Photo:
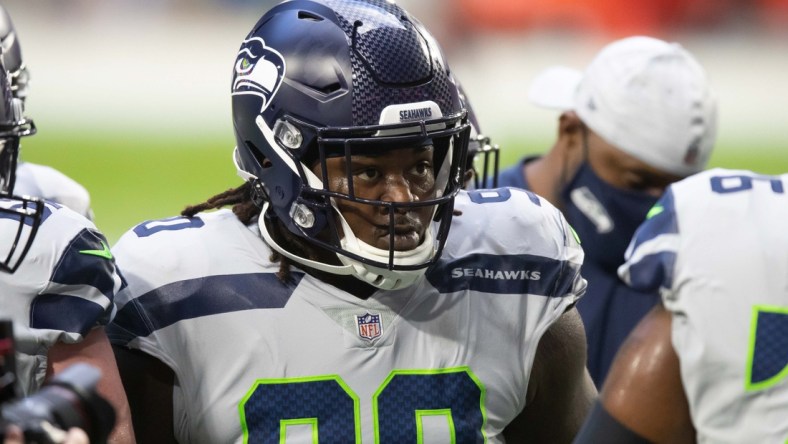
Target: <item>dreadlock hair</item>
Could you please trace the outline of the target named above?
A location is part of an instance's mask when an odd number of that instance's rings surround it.
[[[241,223],[248,225],[254,222],[256,218],[260,217],[261,208],[256,205],[252,198],[252,187],[250,182],[246,182],[237,188],[227,190],[207,199],[205,202],[187,207],[181,211],[181,215],[187,217],[193,217],[200,212],[217,209],[227,206],[232,205],[232,210]],[[288,231],[280,224],[274,224],[272,235],[276,238],[285,238],[290,248],[295,254],[306,257],[313,256],[307,244],[302,240]],[[273,250],[269,259],[273,262],[280,262],[280,267],[276,277],[282,282],[286,284],[292,281],[290,270],[292,263],[288,258]]]
[[[214,209],[218,209],[229,205],[233,205],[232,211],[237,216],[240,221],[246,225],[250,224],[256,216],[260,214],[260,209],[253,202],[251,198],[251,186],[249,182],[245,182],[244,184],[236,188],[227,190],[208,199],[202,203],[186,207],[181,213],[181,215],[190,218],[201,212]]]

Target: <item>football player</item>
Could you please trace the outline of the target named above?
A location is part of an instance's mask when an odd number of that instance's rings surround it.
[[[8,75],[0,63],[0,261],[0,318],[13,320],[16,350],[17,384],[20,396],[26,396],[40,388],[44,381],[76,362],[86,362],[100,369],[103,375],[98,385],[98,392],[112,403],[117,415],[117,424],[110,443],[134,443],[134,438],[128,405],[111,348],[104,329],[114,314],[113,297],[123,284],[104,237],[89,220],[64,206],[34,198],[13,196],[19,138],[35,133],[33,122],[23,117],[20,99],[13,96]]]
[[[20,162],[17,166],[15,191],[17,195],[40,197],[46,200],[64,205],[92,220],[93,215],[90,205],[90,197],[88,191],[79,183],[52,167],[28,162]],[[28,94],[29,84],[29,71],[22,57],[21,47],[17,33],[6,9],[0,4],[0,44],[2,48],[2,59],[6,69],[9,73],[13,95],[23,104]]]
[[[788,254],[788,236],[782,222],[788,219],[788,174],[768,176],[740,170],[712,169],[673,184],[649,213],[649,219],[638,229],[626,254],[627,262],[618,269],[622,279],[636,290],[661,292],[663,301],[640,322],[616,357],[600,395],[600,399],[577,441],[581,443],[616,442],[624,443],[671,442],[785,443],[788,438],[788,381],[786,377],[786,333],[788,329]]]
[[[505,442],[568,442],[575,435],[596,394],[585,368],[585,335],[574,306],[586,285],[579,273],[583,253],[559,211],[536,195],[522,190],[461,191],[470,127],[457,87],[435,40],[416,19],[389,1],[297,0],[281,3],[265,13],[244,40],[235,60],[231,91],[236,148],[233,158],[245,184],[185,210],[182,217],[145,222],[125,233],[113,249],[129,285],[118,294],[119,312],[110,329],[141,442],[171,437],[182,443],[252,442]]]

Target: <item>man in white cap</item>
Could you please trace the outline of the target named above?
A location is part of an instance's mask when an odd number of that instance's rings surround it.
[[[709,88],[704,70],[691,54],[678,44],[647,37],[638,36],[618,40],[603,48],[583,72],[561,67],[549,68],[537,77],[529,92],[529,99],[538,106],[561,110],[556,143],[545,155],[528,157],[500,173],[498,184],[529,189],[546,198],[561,209],[579,236],[586,254],[582,273],[588,281],[588,294],[578,305],[587,330],[589,370],[597,386],[601,385],[616,351],[637,322],[659,301],[658,292],[640,292],[627,288],[616,274],[616,268],[624,262],[624,252],[634,232],[669,184],[703,169],[709,159],[716,136],[716,100]]]

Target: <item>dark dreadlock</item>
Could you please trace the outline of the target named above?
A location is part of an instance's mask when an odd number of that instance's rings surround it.
[[[251,198],[251,184],[247,182],[236,188],[227,190],[208,199],[204,202],[196,205],[186,207],[180,214],[187,217],[194,217],[197,213],[213,209],[218,209],[229,205],[233,205],[232,211],[237,216],[240,221],[246,225],[250,224],[256,216],[260,214],[260,209],[253,202]]]
[[[261,208],[256,205],[252,198],[252,185],[247,182],[237,188],[229,189],[210,198],[202,203],[186,207],[180,214],[186,217],[192,217],[201,212],[220,208],[231,205],[233,213],[245,226],[254,222],[256,218],[260,216]],[[274,224],[272,235],[275,239],[286,239],[288,245],[295,254],[306,257],[313,256],[307,244],[298,237],[293,235],[280,224]],[[280,262],[280,267],[276,277],[285,284],[291,282],[290,268],[292,263],[289,259],[274,250],[270,257],[271,262]]]

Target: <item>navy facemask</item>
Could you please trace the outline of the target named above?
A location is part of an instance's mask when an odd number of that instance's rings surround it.
[[[658,199],[645,193],[619,189],[608,184],[596,175],[587,161],[584,161],[573,178],[560,194],[565,206],[565,216],[580,238],[587,262],[592,262],[611,273],[615,273],[618,266],[624,262],[624,253],[635,231],[645,219],[648,212]]]

